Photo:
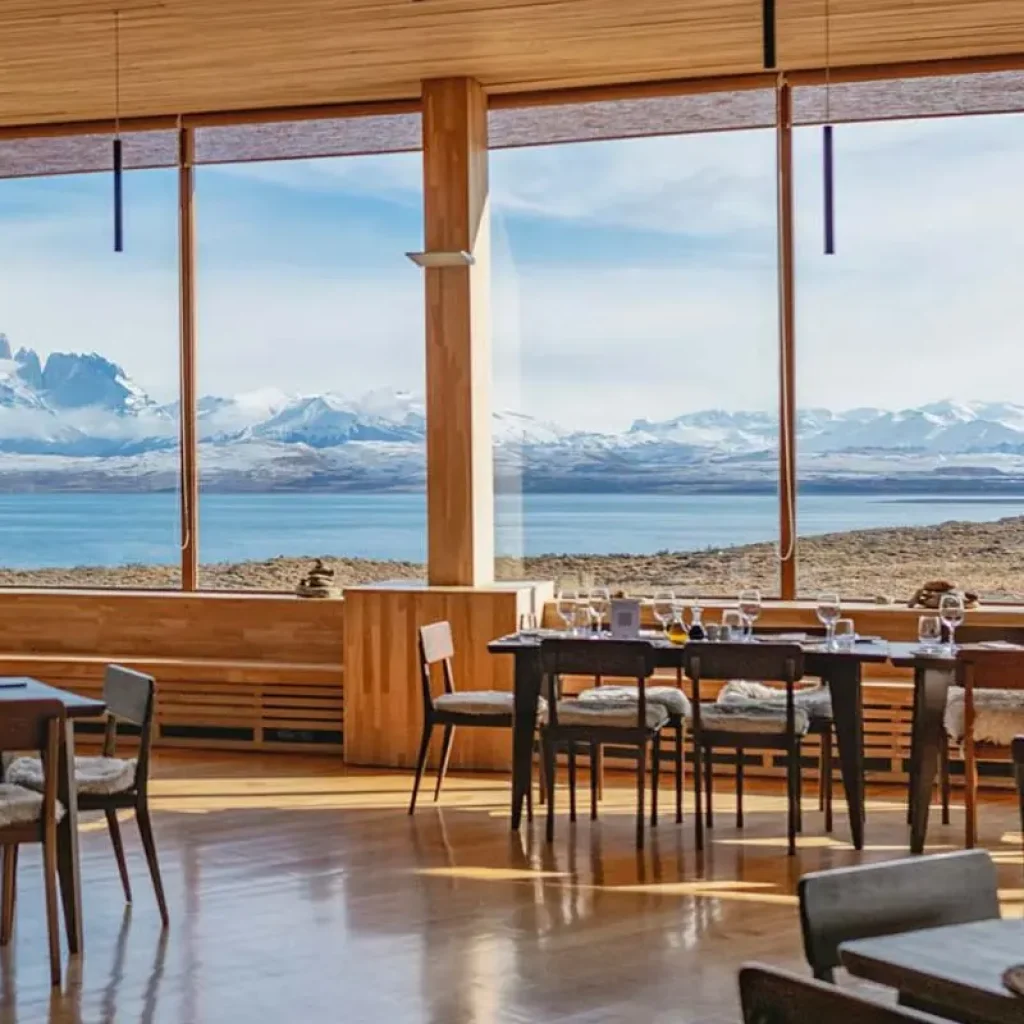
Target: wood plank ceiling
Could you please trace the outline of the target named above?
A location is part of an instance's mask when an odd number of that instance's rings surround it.
[[[113,115],[113,9],[121,8],[122,116],[159,115],[418,96],[422,78],[452,75],[477,76],[492,93],[750,72],[761,70],[760,0],[217,0],[0,0],[0,125],[101,119]],[[844,65],[1024,53],[1024,0],[831,0],[833,64]],[[778,54],[782,68],[814,68],[823,65],[825,0],[779,0]]]

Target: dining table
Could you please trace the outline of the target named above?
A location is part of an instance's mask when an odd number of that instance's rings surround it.
[[[910,848],[914,854],[924,851],[930,797],[937,773],[946,695],[956,661],[947,652],[923,652],[917,643],[888,641],[878,638],[860,638],[852,645],[841,647],[816,638],[793,640],[793,634],[780,633],[776,636],[763,634],[754,639],[799,642],[805,656],[805,676],[818,677],[830,690],[841,777],[847,804],[852,845],[863,850],[865,835],[865,797],[862,680],[865,665],[889,663],[914,669],[914,724],[912,728],[909,801],[911,813]],[[530,787],[538,703],[543,681],[539,649],[543,638],[570,635],[553,629],[510,634],[493,640],[487,647],[492,654],[514,656],[514,717],[511,828],[514,832],[520,828],[526,797]],[[654,646],[657,667],[681,669],[690,643],[707,644],[709,640],[677,644],[659,633],[643,633],[640,638]]]
[[[74,955],[83,952],[83,938],[80,866],[78,844],[78,820],[77,797],[74,767],[75,759],[75,719],[101,717],[107,709],[104,701],[62,690],[30,677],[0,677],[0,711],[23,702],[54,699],[64,705],[65,717],[58,770],[58,799],[66,811],[57,828],[57,865],[69,952]]]
[[[851,941],[839,945],[841,963],[852,974],[897,990],[903,1000],[948,1019],[968,1024],[1020,1024],[1024,1019],[1024,996],[1016,994],[1003,981],[1008,968],[1024,965],[1024,919],[995,919]]]

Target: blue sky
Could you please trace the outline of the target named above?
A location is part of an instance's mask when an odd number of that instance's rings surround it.
[[[618,429],[640,416],[666,417],[701,407],[770,408],[775,404],[776,326],[774,144],[772,132],[756,131],[502,151],[492,154],[493,292],[496,404],[577,426]],[[1024,248],[1024,118],[1003,116],[837,128],[838,255],[821,256],[819,130],[796,132],[800,404],[898,407],[947,397],[1022,400],[1024,291],[1019,284]],[[198,172],[200,391],[227,394],[266,387],[357,394],[377,388],[423,390],[421,276],[402,254],[421,247],[420,168],[416,153],[390,156],[204,168]],[[172,398],[177,377],[176,178],[171,170],[127,175],[127,253],[111,253],[109,175],[0,182],[0,327],[13,341],[42,350],[97,350],[116,360],[158,398]]]

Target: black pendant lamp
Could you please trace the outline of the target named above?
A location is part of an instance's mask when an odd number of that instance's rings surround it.
[[[114,252],[119,253],[123,252],[123,160],[122,141],[120,137],[120,10],[114,9],[114,76],[115,110],[115,136],[113,142],[113,152]]]
[[[765,69],[774,69],[776,65],[776,9],[775,0],[762,0],[763,40],[763,62]]]
[[[830,29],[830,0],[825,0],[825,120],[822,133],[824,220],[824,254],[835,255],[834,186],[833,126],[831,122],[830,95],[831,36]]]

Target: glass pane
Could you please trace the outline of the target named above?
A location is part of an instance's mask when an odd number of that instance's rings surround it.
[[[426,547],[423,400],[424,377],[422,273],[403,254],[421,248],[422,220],[419,154],[202,167],[197,172],[200,484],[201,585],[205,588],[293,591],[318,557],[324,559],[334,585],[422,575]]]
[[[0,533],[6,538],[0,558],[0,583],[7,585],[147,588],[180,586],[177,259],[177,175],[171,170],[148,170],[125,174],[125,252],[113,253],[111,176],[102,174],[0,181],[0,432]]]
[[[1024,507],[1024,350],[1020,343],[1024,296],[1018,280],[1024,249],[1024,212],[1019,199],[1024,159],[1024,116],[1011,115],[837,126],[835,132],[837,255],[822,255],[820,129],[799,129],[795,138],[798,250],[798,341],[800,589],[806,596],[826,587],[851,597],[891,599],[903,604],[927,581],[947,580],[992,599],[1024,596],[1018,563]]]
[[[773,131],[755,130],[492,151],[495,264],[494,274],[496,545],[498,577],[557,578],[590,572],[615,590],[646,592],[667,584],[702,594],[732,595],[751,583],[770,593],[777,591],[778,479],[777,307]]]

